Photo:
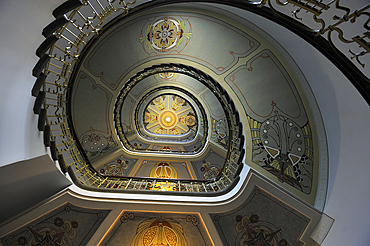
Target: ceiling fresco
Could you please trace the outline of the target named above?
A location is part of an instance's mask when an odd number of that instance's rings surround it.
[[[120,135],[121,139],[126,138],[130,141],[134,139],[142,138],[151,141],[172,143],[181,142],[182,145],[186,145],[197,140],[202,140],[208,134],[205,132],[203,119],[207,118],[203,108],[197,99],[185,91],[172,86],[166,86],[157,88],[146,93],[141,99],[135,107],[136,109],[131,121],[127,121],[127,108],[131,108],[132,100],[123,99],[123,95],[120,96],[124,101],[121,106],[116,104],[115,113],[116,127],[121,127],[125,136]],[[136,131],[127,131],[134,127],[138,130]],[[189,101],[195,101],[194,107]],[[167,94],[162,94],[164,90]]]
[[[58,246],[65,245],[87,245],[89,241],[99,227],[106,218],[110,212],[110,210],[96,209],[90,209],[77,206],[68,203],[66,204],[54,209],[43,216],[23,226],[5,237],[0,238],[0,242],[4,245],[15,245],[19,246],[28,245],[54,245]]]
[[[187,12],[178,12],[171,10],[165,12],[152,14],[146,13],[145,15],[126,22],[124,25],[116,25],[110,32],[106,34],[104,40],[94,47],[94,52],[91,52],[86,59],[84,66],[91,74],[100,78],[102,82],[112,89],[116,89],[127,74],[135,67],[149,60],[163,58],[182,58],[190,61],[194,61],[212,69],[215,73],[220,74],[225,72],[238,62],[238,58],[245,57],[253,52],[260,44],[246,33],[216,18],[199,14]],[[200,45],[201,43],[210,42],[214,43],[215,39],[219,44],[216,49],[213,45]],[[112,57],[116,57],[114,62],[111,61]],[[132,37],[132,39],[127,39],[127,37]],[[163,27],[163,31],[159,30]]]
[[[176,213],[161,213],[130,211],[124,211],[109,233],[104,239],[100,245],[130,245],[134,246],[138,245],[142,246],[167,245],[182,245],[180,246],[196,245],[209,246],[214,245],[207,232],[202,219],[199,214],[190,213],[186,214]]]
[[[186,100],[181,97],[169,94],[165,94],[157,97],[153,99],[151,103],[145,107],[144,120],[144,127],[147,131],[155,134],[164,135],[183,135],[189,132],[193,127],[196,128],[198,120],[193,109]]]
[[[241,140],[230,134],[233,129],[241,128],[245,136],[246,157],[244,162],[276,183],[312,204],[315,199],[318,182],[318,152],[316,131],[309,105],[300,83],[306,83],[300,74],[297,78],[293,62],[288,63],[274,46],[254,31],[226,17],[204,11],[168,7],[156,9],[116,22],[103,32],[85,52],[78,67],[74,73],[74,81],[71,90],[71,113],[74,130],[93,168],[102,176],[157,177],[169,179],[198,180],[213,179],[228,169],[224,168],[232,154],[229,147]],[[190,66],[206,77],[216,81],[219,93],[194,74],[186,74],[181,70],[181,66]],[[228,111],[236,108],[240,112],[228,116]],[[232,106],[223,105],[222,101],[233,101]],[[229,118],[243,125],[232,125]]]
[[[274,245],[279,246],[295,245],[300,246],[305,244],[299,239],[310,222],[311,218],[301,213],[297,210],[283,203],[259,187],[255,186],[252,193],[245,201],[243,205],[234,210],[223,213],[219,213],[211,214],[214,223],[222,239],[223,245],[243,245],[252,246],[257,245],[270,246]]]

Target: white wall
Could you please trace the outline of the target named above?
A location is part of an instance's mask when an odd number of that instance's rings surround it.
[[[43,28],[54,19],[51,13],[54,8],[64,1],[62,0],[34,0],[30,1],[14,0],[0,0],[0,7],[0,83],[1,87],[0,92],[0,166],[41,155],[46,153],[42,140],[42,133],[38,132],[37,127],[37,115],[34,115],[32,110],[35,97],[31,97],[31,90],[36,78],[32,77],[32,70],[38,59],[35,54],[36,49],[44,39],[41,33]]]

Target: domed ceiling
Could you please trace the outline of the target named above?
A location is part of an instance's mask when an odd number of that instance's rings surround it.
[[[320,162],[320,155],[325,155],[325,135],[321,126],[321,118],[311,91],[299,69],[282,47],[260,29],[247,21],[227,12],[213,8],[212,12],[200,5],[190,8],[185,4],[177,7],[160,7],[117,18],[104,28],[86,45],[71,75],[67,105],[71,131],[87,163],[83,168],[94,174],[82,173],[76,178],[82,183],[99,188],[135,189],[148,179],[157,180],[159,185],[145,186],[144,190],[193,191],[204,193],[224,190],[237,181],[242,166],[246,164],[290,192],[314,205],[317,191],[324,189],[319,180],[326,176],[326,163]],[[76,174],[82,168],[66,163]],[[319,127],[322,134],[318,135],[314,121]],[[162,186],[170,182],[172,186]]]

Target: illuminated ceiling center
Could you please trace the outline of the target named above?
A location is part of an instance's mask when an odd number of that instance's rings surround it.
[[[190,131],[191,129],[196,128],[197,121],[195,112],[191,106],[188,101],[187,101],[181,97],[169,94],[165,94],[157,97],[153,99],[151,103],[145,107],[144,120],[144,128],[148,131],[152,133],[158,134],[177,135],[182,135]]]

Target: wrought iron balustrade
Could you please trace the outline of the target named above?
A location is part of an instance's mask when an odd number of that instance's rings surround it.
[[[180,73],[184,73],[197,79],[210,88],[217,96],[225,109],[229,124],[229,134],[231,138],[227,160],[219,176],[212,180],[203,181],[126,177],[111,177],[103,176],[96,172],[89,163],[73,131],[69,114],[68,106],[71,78],[74,67],[78,63],[81,52],[85,46],[89,45],[89,41],[98,35],[101,30],[109,26],[109,21],[118,16],[124,16],[129,13],[129,9],[135,2],[126,3],[122,1],[88,1],[70,0],[58,7],[53,13],[56,20],[50,24],[42,32],[46,39],[39,47],[36,53],[40,58],[33,70],[33,74],[37,79],[32,90],[32,95],[37,97],[35,103],[34,112],[39,115],[38,129],[44,132],[44,142],[46,146],[50,147],[53,160],[58,161],[62,171],[67,172],[77,185],[90,190],[100,191],[108,189],[113,192],[131,191],[138,192],[150,192],[163,190],[181,193],[190,193],[195,194],[205,193],[211,195],[222,193],[231,188],[239,178],[239,174],[243,165],[242,161],[244,154],[242,129],[237,110],[223,89],[206,75],[197,70],[190,67],[173,65],[161,67],[163,71],[175,70]],[[157,67],[152,70],[152,74],[160,72],[161,68]],[[147,74],[150,70],[145,70],[140,74]]]
[[[37,49],[36,54],[40,58],[32,72],[37,79],[32,90],[32,95],[36,97],[34,112],[39,115],[38,129],[44,132],[44,145],[50,148],[53,160],[58,160],[63,172],[68,172],[76,184],[88,189],[97,190],[108,189],[115,192],[169,190],[180,193],[189,192],[196,194],[218,194],[227,190],[238,180],[244,154],[244,140],[243,131],[239,116],[235,106],[223,88],[201,72],[193,68],[176,64],[168,65],[166,69],[172,70],[192,76],[203,83],[215,93],[227,112],[231,139],[227,160],[221,173],[216,179],[208,181],[180,180],[171,180],[148,178],[127,178],[105,177],[96,172],[87,161],[85,154],[79,146],[73,132],[67,107],[70,90],[69,86],[74,67],[79,61],[81,52],[88,47],[92,40],[111,25],[113,18],[123,18],[131,14],[154,6],[184,2],[190,1],[174,0],[149,1],[139,5],[136,1],[128,2],[120,0],[69,0],[54,10],[53,14],[56,19],[45,28],[42,33],[46,39]],[[370,4],[354,11],[341,5],[339,0],[288,0],[284,2],[277,0],[246,1],[191,0],[191,2],[207,2],[223,4],[237,7],[260,14],[266,17],[270,15],[272,19],[294,31],[303,32],[302,36],[309,40],[325,36],[329,46],[322,46],[322,51],[331,46],[330,57],[352,82],[368,102],[370,102],[370,80],[350,60],[354,61],[362,70],[366,66],[363,60],[370,52],[370,36],[369,27],[370,15],[368,11]],[[347,38],[341,27],[345,24],[357,24],[361,17],[363,32]],[[335,32],[338,36],[340,41],[345,44],[356,45],[347,52],[340,52],[332,37]],[[322,18],[332,10],[342,12],[342,17],[336,14],[326,19]],[[305,24],[306,16],[312,16],[313,23]],[[327,19],[333,19],[331,24],[327,25]],[[317,43],[316,48],[320,49],[321,43]],[[291,13],[293,17],[287,17],[286,13]],[[344,58],[343,53],[347,53],[348,59]],[[311,24],[319,25],[310,27]]]

